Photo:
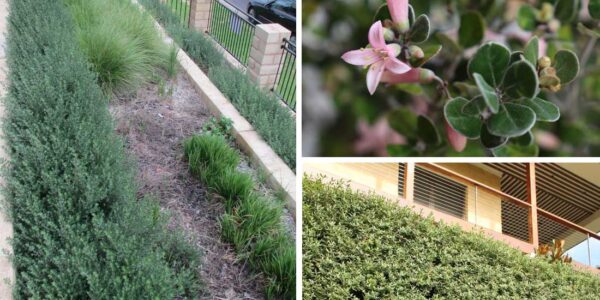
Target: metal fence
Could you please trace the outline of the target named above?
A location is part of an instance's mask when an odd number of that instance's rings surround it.
[[[179,17],[181,24],[185,27],[189,27],[190,11],[191,1],[193,0],[164,0],[165,4]]]
[[[295,43],[285,38],[282,45],[282,54],[277,73],[275,82],[272,91],[287,105],[295,112],[296,104],[296,47]]]
[[[232,4],[224,0],[212,0],[211,5],[207,33],[228,52],[239,61],[242,65],[247,66],[248,61],[256,24],[261,24],[258,20],[238,9]]]

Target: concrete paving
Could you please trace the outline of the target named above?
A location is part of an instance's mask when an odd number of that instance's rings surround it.
[[[12,248],[9,242],[13,234],[13,230],[12,225],[5,212],[6,206],[0,194],[0,299],[5,300],[12,300],[12,286],[14,282],[14,272],[10,258],[12,252]],[[4,103],[3,99],[6,93],[7,82],[6,84],[7,70],[5,51],[7,28],[8,6],[8,0],[0,0],[0,129],[2,120],[4,117]],[[4,151],[5,143],[0,132],[0,159],[7,159],[8,157]],[[0,185],[4,186],[5,180],[0,176]]]

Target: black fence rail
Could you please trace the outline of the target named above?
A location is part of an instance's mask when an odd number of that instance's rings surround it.
[[[211,4],[209,20],[207,32],[210,36],[243,65],[247,66],[250,52],[255,31],[255,25],[260,23],[258,20],[238,9],[232,4],[224,0],[212,0]]]
[[[295,112],[296,105],[296,47],[295,43],[285,38],[282,45],[282,54],[277,73],[276,79],[272,91],[287,105]]]
[[[181,24],[185,27],[189,27],[189,24],[191,9],[190,10],[192,0],[164,0],[165,4],[179,17]]]

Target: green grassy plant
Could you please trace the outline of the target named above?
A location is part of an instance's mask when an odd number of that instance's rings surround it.
[[[280,101],[270,92],[259,88],[248,76],[241,71],[228,65],[220,51],[214,45],[210,38],[204,34],[181,26],[179,17],[173,14],[171,9],[157,0],[140,0],[146,9],[163,25],[169,34],[192,59],[203,69],[207,71],[210,79],[234,105],[239,112],[251,123],[256,130],[272,148],[286,163],[290,168],[295,169],[296,161],[296,121],[287,108],[281,105]]]
[[[223,239],[233,245],[240,258],[247,259],[250,265],[255,269],[263,272],[269,280],[265,293],[268,298],[280,298],[291,299],[295,298],[295,248],[294,243],[282,224],[283,209],[281,205],[267,199],[253,191],[254,185],[250,176],[236,170],[239,157],[232,155],[236,152],[229,146],[223,136],[217,135],[205,134],[198,136],[193,136],[184,142],[185,155],[188,160],[191,172],[198,177],[210,188],[225,198],[226,213],[221,218],[221,231]]]
[[[574,270],[569,265],[548,263],[545,259],[533,258],[501,242],[493,240],[478,233],[463,232],[458,226],[450,226],[434,222],[433,218],[424,218],[407,208],[402,208],[378,196],[354,192],[345,183],[305,177],[303,183],[303,299],[539,299],[595,299],[600,293],[600,278],[596,275]]]
[[[149,295],[157,299],[195,298],[200,287],[198,275],[199,254],[180,230],[168,228],[168,218],[155,201],[137,198],[131,165],[125,157],[122,142],[114,132],[113,122],[107,107],[108,100],[97,83],[97,75],[90,70],[87,58],[81,51],[72,17],[60,1],[30,0],[11,0],[7,44],[8,94],[5,99],[6,113],[3,126],[10,161],[3,168],[6,185],[3,190],[14,229],[13,247],[16,276],[13,293],[16,299],[146,299]]]
[[[150,79],[153,74],[161,69],[172,68],[172,54],[160,37],[150,17],[146,14],[140,11],[138,7],[127,0],[64,0],[72,13],[77,27],[77,34],[81,48],[88,57],[94,71],[98,73],[98,79],[104,90],[108,92],[131,92]]]

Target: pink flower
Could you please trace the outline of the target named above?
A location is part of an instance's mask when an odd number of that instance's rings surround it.
[[[396,74],[389,72],[384,72],[380,81],[393,84],[404,83],[429,83],[435,78],[435,74],[430,70],[422,68],[414,68],[402,74]]]
[[[359,120],[357,129],[359,137],[354,144],[354,149],[357,155],[373,154],[379,156],[388,156],[387,146],[391,144],[406,144],[406,139],[391,128],[386,118],[379,118],[375,124],[371,125],[364,120]]]
[[[387,5],[393,22],[399,25],[401,31],[407,30],[409,26],[409,21],[408,19],[409,15],[408,0],[387,0]]]
[[[448,140],[453,149],[458,152],[462,152],[465,148],[467,143],[467,138],[457,132],[449,125],[447,121],[445,121],[446,128]]]
[[[354,65],[365,66],[369,66],[366,80],[368,89],[371,95],[374,93],[381,79],[383,73],[386,69],[395,74],[401,74],[407,72],[411,69],[408,65],[396,58],[400,51],[400,46],[393,44],[388,45],[385,43],[381,21],[377,21],[370,28],[368,37],[371,48],[349,51],[342,55],[342,59],[348,63]]]

